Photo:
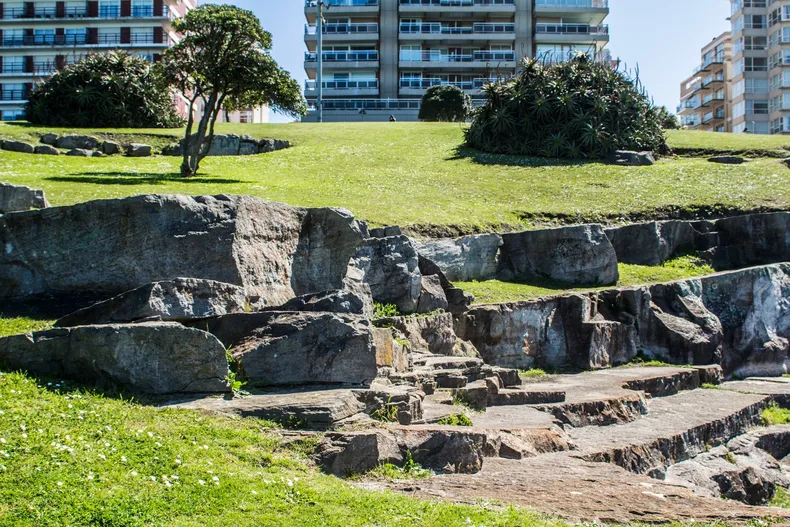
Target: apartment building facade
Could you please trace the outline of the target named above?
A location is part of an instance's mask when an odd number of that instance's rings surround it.
[[[602,60],[610,60],[606,46],[609,40],[608,26],[603,24],[609,12],[608,0],[324,0],[322,39],[322,105],[323,121],[384,120],[392,115],[399,120],[416,120],[422,96],[429,87],[436,85],[456,85],[471,95],[473,100],[480,101],[483,87],[487,82],[512,76],[524,56],[537,56],[547,60],[563,60],[578,51],[593,54]],[[318,45],[316,0],[305,0],[305,44],[305,69],[308,76],[304,93],[312,110],[304,121],[316,121]]]
[[[0,1],[0,116],[5,120],[23,119],[27,96],[34,87],[58,70],[83,58],[89,54],[117,49],[123,49],[153,61],[158,61],[165,50],[178,41],[178,36],[172,29],[171,22],[196,6],[198,0],[81,0],[47,1]]]
[[[680,117],[681,125],[688,129],[718,132],[732,132],[731,82],[732,72],[732,42],[730,32],[725,32],[714,39],[701,50],[701,63],[695,69],[692,75],[681,83],[681,102],[677,109]]]

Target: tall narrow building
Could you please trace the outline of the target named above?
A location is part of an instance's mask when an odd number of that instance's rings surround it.
[[[82,0],[42,1],[0,1],[0,114],[3,120],[23,119],[26,100],[31,90],[57,70],[77,61],[89,54],[116,49],[123,49],[153,61],[158,60],[164,50],[178,41],[179,37],[172,29],[171,22],[196,6],[198,0]]]
[[[606,46],[609,40],[608,26],[603,23],[609,12],[608,0],[323,0],[323,43],[322,106],[324,121],[385,120],[391,115],[400,120],[416,120],[421,98],[429,87],[437,85],[456,85],[479,101],[483,85],[493,79],[507,78],[513,75],[523,57],[538,56],[548,60],[563,60],[579,50],[603,60],[610,60]],[[305,86],[305,95],[312,109],[305,121],[317,120],[317,0],[306,0],[305,52],[305,69],[309,78]]]
[[[701,63],[695,69],[692,75],[680,84],[681,102],[678,109],[682,126],[689,129],[718,132],[732,132],[732,124],[731,80],[732,74],[732,44],[730,32],[725,32],[714,39],[701,50]]]

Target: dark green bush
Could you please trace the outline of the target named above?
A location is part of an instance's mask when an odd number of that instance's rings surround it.
[[[662,128],[672,130],[680,129],[681,125],[679,120],[677,116],[669,111],[667,108],[663,106],[659,108],[658,107],[659,117],[662,123]]]
[[[566,62],[551,64],[531,59],[525,59],[522,72],[512,80],[488,85],[484,88],[488,101],[476,113],[472,124],[466,134],[466,145],[489,153],[551,157],[600,159],[608,157],[617,150],[649,150],[659,153],[666,153],[668,149],[659,111],[648,98],[637,79],[606,64],[595,61],[586,55],[580,54]]]
[[[56,73],[32,92],[27,105],[27,117],[30,122],[38,125],[68,127],[119,127],[138,128],[161,127],[179,127],[184,123],[176,113],[170,91],[163,86],[151,63],[142,58],[123,52],[111,52],[92,55]]]
[[[423,121],[439,121],[448,122],[465,121],[472,111],[472,107],[471,98],[456,86],[448,85],[437,85],[427,89],[425,94],[422,99],[421,106],[418,118]]]

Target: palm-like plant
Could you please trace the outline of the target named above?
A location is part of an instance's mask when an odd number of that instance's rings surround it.
[[[479,108],[466,135],[466,144],[471,147],[494,153],[597,159],[607,157],[618,149],[650,150],[665,154],[668,150],[662,127],[662,114],[650,101],[637,77],[581,54],[564,63],[548,64],[538,60],[525,59],[520,75],[514,79],[485,86],[484,92],[487,97],[486,104]]]

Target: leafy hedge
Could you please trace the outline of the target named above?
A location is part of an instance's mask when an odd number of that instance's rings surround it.
[[[472,108],[471,98],[458,87],[450,85],[437,85],[427,89],[422,99],[420,110],[418,118],[423,121],[437,121],[450,122],[465,121],[467,117],[471,114]]]
[[[152,64],[142,58],[123,52],[111,52],[92,55],[56,73],[32,92],[27,103],[27,118],[32,124],[63,127],[118,127],[131,128],[180,127],[184,123],[176,113],[170,91],[163,85]]]
[[[638,80],[608,64],[595,61],[586,55],[581,54],[564,63],[546,63],[532,59],[525,59],[522,72],[512,80],[486,85],[487,102],[476,113],[472,124],[466,134],[466,145],[490,153],[551,157],[600,159],[608,157],[617,150],[650,150],[661,154],[668,151],[660,111],[651,103]]]

